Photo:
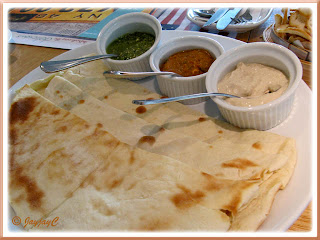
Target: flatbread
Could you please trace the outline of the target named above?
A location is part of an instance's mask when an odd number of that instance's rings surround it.
[[[27,86],[23,87],[14,99],[10,109],[9,117],[10,121],[9,130],[10,135],[9,174],[9,199],[11,205],[22,220],[28,217],[32,219],[38,219],[46,215],[65,200],[84,180],[89,174],[99,166],[104,158],[110,154],[112,150],[116,147],[119,141],[111,136],[93,126],[88,125],[84,120],[75,117],[68,112],[58,108],[31,89]]]
[[[102,73],[105,68],[102,61],[90,62],[90,65],[84,64],[70,69],[61,73],[64,78],[79,87],[83,92],[87,93],[101,101],[107,103],[108,105],[135,116],[141,118],[150,123],[155,124],[164,128],[184,135],[193,137],[211,144],[218,139],[224,138],[234,142],[254,144],[258,141],[260,146],[265,146],[259,150],[271,153],[277,153],[281,147],[281,143],[277,148],[271,143],[275,142],[283,143],[287,138],[270,132],[242,129],[240,129],[220,120],[209,117],[204,114],[194,110],[177,102],[173,102],[165,104],[151,105],[144,106],[147,110],[143,113],[137,113],[137,105],[131,104],[132,100],[138,99],[157,98],[161,98],[158,94],[153,92],[134,82],[123,79],[118,79],[104,78]],[[45,88],[36,90],[40,92],[45,90]],[[95,74],[91,75],[93,71],[92,69],[96,70]]]
[[[206,174],[202,174],[186,165],[174,160],[123,144],[120,144],[117,148],[99,169],[90,175],[78,190],[64,203],[54,211],[50,215],[46,220],[51,220],[58,216],[61,220],[53,230],[102,231],[110,230],[145,231],[179,231],[183,230],[204,231],[227,231],[230,225],[230,219],[225,212],[232,211],[237,211],[244,193],[251,195],[253,189],[249,187],[254,183],[244,182],[220,181]],[[31,230],[50,230],[45,227],[36,227]],[[135,157],[132,163],[132,156]]]
[[[244,180],[249,179],[262,180],[269,175],[265,174],[272,172],[282,167],[288,160],[288,156],[279,152],[275,154],[268,154],[261,150],[263,147],[257,144],[251,144],[235,143],[224,138],[217,139],[212,144],[208,144],[192,137],[186,136],[147,122],[142,119],[133,116],[112,107],[100,101],[85,93],[75,86],[61,77],[57,76],[52,79],[46,89],[44,96],[57,105],[68,110],[92,124],[100,124],[103,129],[109,132],[121,141],[133,146],[139,147],[149,151],[168,156],[188,164],[200,170],[215,176],[235,180]],[[272,148],[276,148],[280,142],[274,141]]]
[[[128,107],[128,103],[135,99],[159,98],[160,96],[150,91],[135,83],[125,80],[104,79],[101,74],[105,70],[102,62],[94,62],[91,66],[87,65],[79,66],[62,73],[69,81],[75,84],[84,91],[101,100],[128,113],[132,114],[147,120],[152,123],[157,124],[177,132],[211,143],[218,139],[225,138],[233,142],[239,142],[248,143],[267,153],[277,153],[281,152],[287,155],[289,160],[283,168],[277,172],[273,174],[273,177],[264,182],[259,190],[259,196],[244,207],[235,217],[231,229],[238,231],[251,231],[257,229],[266,217],[270,210],[274,197],[279,189],[284,189],[293,173],[296,160],[296,150],[295,141],[273,133],[238,129],[218,120],[210,118],[178,103],[170,103],[156,106],[150,110],[143,114],[136,114],[134,107]],[[97,73],[93,75],[87,73],[91,68],[98,69]],[[209,119],[211,121],[195,121],[201,119]],[[279,182],[273,186],[275,179]],[[278,146],[274,145],[275,142],[280,142]],[[129,89],[132,91],[125,91]]]
[[[257,146],[261,146],[260,150],[267,153],[278,154],[287,138],[270,132],[244,129],[240,129],[220,120],[209,117],[177,102],[173,102],[165,104],[151,105],[146,106],[146,113],[136,113],[137,105],[130,104],[134,99],[159,98],[160,96],[138,84],[124,79],[113,79],[101,77],[100,71],[103,69],[103,63],[98,61],[94,65],[86,66],[86,64],[80,65],[63,73],[64,78],[73,83],[83,91],[113,107],[145,120],[145,121],[155,124],[164,128],[184,135],[193,137],[208,143],[212,143],[218,139],[227,139],[235,143],[244,143]],[[97,75],[90,75],[85,73],[92,67],[98,71]],[[279,144],[277,146],[273,145],[275,141]],[[77,74],[81,72],[81,75]]]
[[[90,124],[78,117],[56,106],[38,94],[27,86],[19,91],[13,102],[10,112],[10,152],[10,203],[23,222],[26,217],[38,220],[49,216],[46,220],[58,217],[62,220],[51,230],[161,230],[186,230],[190,229],[199,230],[226,231],[230,226],[231,220],[227,213],[235,214],[249,201],[257,196],[258,190],[258,183],[254,181],[236,181],[219,179],[191,167],[179,161],[130,146],[121,142],[95,124]],[[25,151],[32,149],[28,146],[38,146],[32,151]],[[37,226],[32,229],[39,229],[46,226]]]
[[[294,147],[290,159],[285,166],[275,173],[267,180],[259,186],[259,195],[255,198],[242,209],[235,216],[232,221],[230,231],[252,231],[252,229],[257,229],[263,222],[266,218],[269,213],[274,199],[278,191],[285,188],[289,181],[294,171],[297,155]],[[293,140],[290,144],[294,145]]]
[[[80,116],[84,117],[88,121],[93,123],[102,122],[104,127],[108,127],[112,132],[113,128],[117,131],[124,129],[122,134],[116,133],[118,137],[132,137],[129,135],[137,136],[133,142],[133,146],[141,134],[139,130],[144,128],[146,122],[131,115],[129,115],[104,104],[79,90],[73,84],[66,82],[62,77],[54,77],[47,87],[45,92],[47,97],[57,104],[63,106],[64,98],[69,105],[69,110]],[[268,180],[261,185],[262,187],[259,191],[259,197],[265,200],[258,202],[261,204],[258,209],[253,199],[248,205],[244,205],[242,209],[234,216],[234,226],[232,223],[232,230],[245,231],[251,231],[257,229],[265,218],[270,208],[274,198],[278,190],[284,188],[293,173],[293,167],[286,170],[287,174],[277,178],[278,182],[275,188]],[[287,139],[277,147],[271,145],[277,141],[277,134],[271,134],[265,143],[270,144],[269,149],[278,149],[278,152],[288,157],[292,166],[294,166],[296,156],[295,149],[295,144],[293,139]],[[173,157],[182,161],[189,158],[194,159],[194,162],[186,162],[190,165],[198,168],[203,159],[208,159],[208,149],[201,151],[197,151],[197,145],[190,147],[186,145],[186,150],[182,153],[177,154]],[[223,144],[215,148],[219,150],[220,155],[216,152],[211,157],[213,163],[216,163],[226,155],[233,150],[237,153],[246,150],[238,147],[240,146],[235,144],[232,146],[226,144],[224,149]],[[247,134],[242,136],[243,140],[251,144],[260,139],[255,136],[255,131],[251,131]],[[167,129],[166,134],[170,133],[177,141],[167,145],[171,147],[168,152],[175,147],[175,143],[180,141],[182,136]],[[204,166],[206,170],[210,169],[210,162],[205,162]],[[254,205],[255,214],[248,213],[248,209],[252,209]],[[55,92],[57,89],[64,97],[60,98]],[[79,105],[79,98],[86,100]],[[129,124],[121,119],[130,119]],[[159,126],[152,126],[152,129],[159,129]],[[226,174],[230,179],[233,175],[229,173]],[[148,151],[153,150],[157,151],[157,148],[153,149],[149,147]],[[193,142],[197,142],[196,138],[191,138]],[[162,154],[167,152],[162,148]],[[224,140],[220,139],[219,142],[223,143]],[[163,139],[170,139],[170,137],[166,137]],[[183,144],[188,143],[182,140]],[[120,129],[117,124],[122,126]],[[286,162],[286,165],[281,171],[288,165]],[[199,152],[204,153],[202,156]],[[280,175],[277,171],[276,175]],[[158,138],[155,143],[158,143]],[[209,146],[216,146],[215,144]],[[255,221],[250,220],[255,219]]]
[[[164,164],[159,167],[152,164],[142,171],[149,176],[145,179],[142,173],[138,175],[141,180],[141,185],[136,184],[137,188],[133,187],[135,193],[141,194],[141,188],[151,192],[144,201],[136,200],[136,196],[127,193],[124,178],[119,183],[115,178],[117,187],[115,191],[105,190],[103,186],[97,187],[109,173],[103,169],[104,164],[90,175],[80,188],[75,191],[71,197],[53,211],[47,219],[52,219],[59,214],[65,219],[57,229],[66,230],[71,229],[78,230],[81,217],[87,216],[89,220],[85,223],[89,226],[81,230],[104,230],[108,229],[123,230],[216,230],[220,227],[228,225],[232,231],[255,231],[267,216],[277,191],[284,188],[292,175],[296,159],[295,144],[294,140],[270,133],[250,130],[243,130],[233,127],[226,123],[208,117],[178,103],[160,105],[156,108],[149,108],[143,113],[138,113],[136,106],[128,106],[128,102],[134,99],[140,99],[159,96],[134,83],[125,80],[105,79],[102,74],[104,66],[98,62],[83,65],[59,74],[83,90],[72,87],[72,91],[67,87],[66,94],[62,94],[64,87],[57,90],[54,102],[60,104],[65,100],[72,100],[70,106],[63,106],[70,111],[87,119],[90,125],[94,125],[104,128],[107,124],[100,125],[89,118],[97,109],[110,111],[114,106],[125,118],[118,123],[125,119],[141,124],[148,124],[159,129],[164,128],[168,138],[172,140],[173,136],[184,137],[185,143],[190,144],[190,138],[197,143],[189,147],[217,146],[221,153],[213,162],[233,152],[238,153],[249,148],[266,155],[285,156],[286,160],[271,171],[267,171],[256,179],[244,181],[228,180],[202,172],[201,177],[211,181],[209,194],[208,189],[209,184],[200,181],[192,182],[198,179],[197,174],[190,174],[186,168],[199,173],[199,163],[185,161],[188,165],[182,163],[181,159],[208,159],[206,153],[211,151],[201,151],[200,156],[191,150],[183,150],[182,145],[168,144],[163,148],[145,147],[149,152],[120,143],[106,161],[118,162],[113,159],[129,162],[133,153],[142,151],[142,160],[134,161],[142,163],[145,156],[151,162],[160,159],[166,159]],[[200,197],[201,201],[191,198],[191,202],[198,204],[182,214],[181,211],[176,212],[168,202],[167,188],[162,189],[164,180],[158,181],[157,177],[164,177],[172,183],[171,177],[166,177],[166,173],[178,180],[175,188],[170,188],[176,194],[187,193],[188,199],[199,191],[204,192],[206,197]],[[214,221],[215,228],[206,224],[198,226],[189,221],[193,218],[200,222],[209,217],[203,216],[207,208],[212,216],[225,216],[219,218],[218,223]],[[136,178],[135,171],[128,171],[126,164],[120,164],[121,168],[117,167],[114,176],[119,177],[124,171],[131,183]],[[36,83],[32,86],[43,95],[57,79],[53,79]],[[93,112],[85,114],[83,106],[89,102],[94,106]],[[163,213],[168,216],[167,221],[171,224],[164,226],[160,220],[164,217]],[[153,217],[146,219],[140,212],[150,212]],[[103,223],[95,227],[89,221],[103,221]],[[116,127],[119,137],[124,136],[121,127]],[[160,136],[154,144],[165,143]],[[151,151],[169,155],[173,158],[151,153]],[[225,174],[236,180],[236,174],[231,173]],[[230,216],[228,224],[223,224],[226,216]],[[177,146],[181,148],[179,153],[173,153]],[[80,211],[75,211],[75,206],[82,206]],[[191,180],[183,177],[186,171]],[[109,214],[110,208],[118,214]],[[158,189],[162,194],[152,194]],[[49,98],[54,96],[52,87]],[[127,213],[135,212],[128,219]],[[157,196],[154,202],[149,196]],[[153,206],[161,201],[159,208]],[[156,168],[160,173],[153,175]],[[112,106],[106,107],[101,101]],[[138,140],[129,136],[130,141]],[[179,223],[170,223],[175,221],[180,218]],[[118,111],[111,110],[112,115]],[[230,148],[233,143],[236,149]],[[65,99],[57,102],[58,98]],[[219,187],[223,184],[223,191]],[[126,209],[120,213],[120,209]],[[118,116],[113,119],[119,120]],[[187,182],[189,186],[183,185]],[[97,212],[101,213],[96,217]],[[183,183],[179,182],[182,178]],[[66,80],[57,78],[62,81]],[[136,132],[140,131],[139,127]],[[177,161],[172,158],[181,160]],[[152,182],[151,186],[147,185]]]

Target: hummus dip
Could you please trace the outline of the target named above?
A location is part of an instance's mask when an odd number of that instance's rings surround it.
[[[287,88],[289,81],[285,75],[281,71],[271,67],[265,65],[254,63],[250,63],[246,64],[241,62],[237,65],[236,69],[226,75],[218,84],[218,91],[222,93],[226,93],[247,98],[227,98],[226,101],[231,104],[236,106],[249,107],[265,104],[276,99],[282,95]]]

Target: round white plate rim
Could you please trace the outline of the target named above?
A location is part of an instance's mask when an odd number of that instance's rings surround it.
[[[287,120],[283,123],[268,131],[295,138],[297,142],[298,155],[297,164],[293,175],[287,187],[283,190],[279,191],[274,201],[270,212],[267,218],[257,231],[286,231],[296,220],[301,214],[310,202],[312,197],[311,186],[311,176],[309,179],[304,177],[311,175],[311,166],[312,162],[310,146],[311,146],[311,117],[309,123],[302,116],[311,116],[311,90],[302,80],[297,92],[294,108]],[[163,31],[162,38],[162,43],[173,37],[192,35],[200,35],[212,38],[220,42],[223,46],[227,50],[245,43],[234,39],[214,34],[190,31],[169,31]],[[25,76],[9,89],[9,96],[11,99],[15,91],[23,86],[36,80],[44,78],[51,74],[45,73],[38,67]],[[59,60],[75,58],[96,52],[95,42],[89,44],[62,54],[51,60]],[[213,109],[213,101],[210,100],[206,102],[190,106],[192,108],[207,113],[208,108]],[[291,128],[299,117],[298,121],[303,121],[304,126],[303,130],[297,131],[297,127],[288,131],[288,123]],[[152,81],[141,81],[141,84],[152,90],[156,90]],[[300,196],[299,205],[295,204],[293,195],[298,192]],[[301,182],[305,183],[297,189],[301,188],[302,192],[298,191],[295,186]],[[291,205],[286,201],[283,199],[291,199]],[[287,207],[288,212],[283,212],[283,207]],[[11,228],[14,231],[19,229]],[[292,195],[288,196],[289,192]],[[213,111],[219,111],[217,109]],[[310,186],[309,188],[304,186]]]
[[[270,16],[273,10],[273,8],[270,8],[266,15],[262,18],[256,22],[250,22],[246,24],[229,24],[227,28],[223,30],[226,31],[243,32],[251,30],[259,26],[265,22]],[[189,9],[187,13],[187,17],[190,21],[199,26],[203,26],[204,22],[199,20],[194,19],[191,15],[192,9]],[[216,28],[216,24],[212,24],[208,26],[204,28],[206,28],[210,30],[217,30]]]

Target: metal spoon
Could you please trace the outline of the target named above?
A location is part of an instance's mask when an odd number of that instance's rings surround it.
[[[158,99],[146,100],[133,100],[132,102],[133,104],[142,105],[156,104],[163,103],[171,102],[175,101],[179,101],[189,99],[205,97],[212,96],[222,96],[232,98],[240,98],[240,97],[233,95],[222,93],[197,93],[199,94],[194,94],[181,96],[175,97]]]
[[[100,59],[107,58],[116,57],[119,55],[113,54],[107,54],[105,55],[100,55],[85,57],[80,58],[76,59],[65,60],[57,61],[50,61],[42,62],[40,65],[41,70],[47,73],[50,73],[59,71],[63,70],[88,62]]]
[[[105,77],[120,78],[129,78],[144,77],[162,75],[171,75],[174,77],[180,77],[182,76],[173,72],[132,72],[114,71],[106,71],[103,73]]]
[[[209,18],[216,12],[212,9],[193,9],[193,10],[197,15],[201,17]]]

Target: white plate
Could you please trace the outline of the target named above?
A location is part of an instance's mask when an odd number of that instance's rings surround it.
[[[297,143],[298,158],[294,174],[291,180],[287,186],[283,191],[279,191],[274,201],[269,215],[266,220],[259,229],[259,231],[286,231],[298,218],[311,200],[312,196],[311,188],[312,184],[311,177],[312,161],[311,148],[312,142],[311,135],[311,91],[302,79],[298,88],[293,110],[288,118],[281,124],[268,131],[290,137],[295,138]],[[226,51],[245,43],[237,40],[213,34],[187,31],[174,31],[163,31],[161,42],[162,43],[176,37],[191,35],[200,35],[209,37],[221,43]],[[9,90],[10,98],[14,96],[14,91],[20,88],[26,84],[29,84],[36,80],[49,76],[38,68],[28,74],[19,81]],[[54,60],[61,60],[75,58],[92,53],[96,52],[95,44],[91,43],[77,49],[71,50],[54,58]],[[217,107],[214,102],[211,100],[190,106],[190,107],[213,117],[220,117]],[[154,77],[136,82],[153,91],[160,93]],[[19,228],[10,223],[14,213],[12,209],[9,215],[9,229],[17,231]]]
[[[229,24],[226,29],[222,30],[225,32],[236,32],[241,33],[249,31],[259,26],[265,22],[270,16],[272,12],[272,9],[267,9],[261,8],[263,9],[250,8],[250,12],[253,16],[253,17],[252,21],[244,22],[246,23],[234,24]],[[201,27],[208,21],[208,18],[200,17],[191,9],[189,9],[187,14],[187,18],[192,22],[197,25]],[[206,27],[203,28],[205,29],[212,30],[216,30],[218,31],[216,27],[216,23],[214,23]],[[241,15],[242,13],[241,12],[237,15]]]

